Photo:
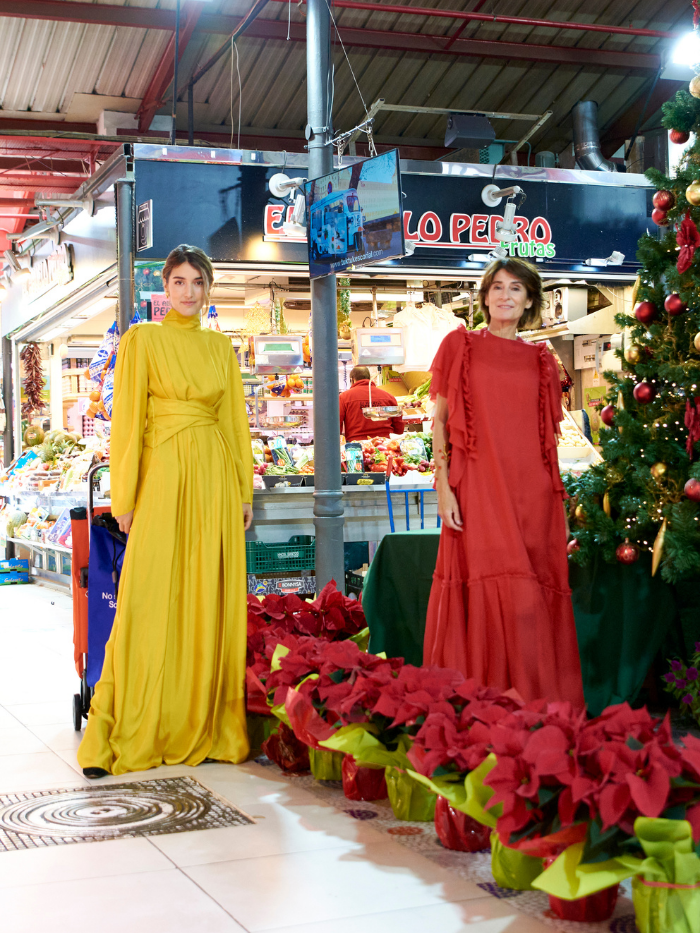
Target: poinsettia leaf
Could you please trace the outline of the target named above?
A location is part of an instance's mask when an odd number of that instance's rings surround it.
[[[542,786],[540,786],[538,793],[539,806],[544,806],[555,797],[558,792],[558,789]]]
[[[625,837],[619,827],[613,826],[603,831],[598,817],[589,824],[581,860],[581,864],[592,864],[606,861],[614,857],[618,852],[620,844]]]
[[[626,743],[629,748],[635,751],[641,750],[644,746],[644,744],[636,739],[634,736],[627,736]]]
[[[341,683],[345,676],[346,671],[340,669],[333,672],[328,674],[328,675],[333,682],[337,684]]]

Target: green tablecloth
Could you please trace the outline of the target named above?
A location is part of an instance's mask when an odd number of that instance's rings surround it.
[[[659,577],[651,578],[650,555],[644,554],[636,564],[628,566],[597,561],[585,567],[571,564],[570,575],[585,695],[590,713],[595,715],[608,705],[637,697],[654,658],[661,648],[669,646],[688,657],[694,640],[700,640],[700,584],[686,584],[686,593],[668,586]],[[426,613],[439,539],[439,530],[400,532],[385,536],[379,546],[365,581],[363,603],[370,630],[370,651],[405,657],[408,663],[420,665]]]

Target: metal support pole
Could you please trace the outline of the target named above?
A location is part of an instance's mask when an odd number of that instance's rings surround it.
[[[21,401],[21,366],[19,344],[12,338],[11,343],[12,377],[12,395],[14,403],[12,411],[13,417],[13,427],[14,449],[17,456],[22,452],[22,424]]]
[[[188,86],[188,145],[193,146],[194,144],[194,85],[191,81]]]
[[[175,33],[174,56],[173,77],[172,112],[171,145],[176,146],[176,125],[177,113],[178,79],[179,49],[180,19],[180,0],[177,0],[176,9],[176,20]]]
[[[9,337],[2,337],[2,361],[3,369],[2,382],[3,404],[5,412],[5,424],[3,434],[3,465],[7,468],[14,458],[15,449],[13,429],[14,425],[13,376],[12,370],[13,358],[13,344]],[[11,559],[15,557],[15,543],[7,541],[5,547],[5,559]]]
[[[315,463],[314,521],[316,534],[316,578],[317,592],[334,578],[340,590],[344,591],[343,501],[342,496],[339,439],[340,435],[336,290],[335,274],[311,281],[311,296],[313,347]],[[307,132],[309,157],[308,178],[313,179],[333,171],[332,130],[329,97],[331,59],[330,50],[330,12],[326,0],[307,0],[307,99],[308,121]]]
[[[4,464],[6,468],[14,458],[14,439],[13,435],[14,413],[12,368],[13,354],[12,341],[7,337],[3,337],[2,357],[3,363],[3,405],[5,412],[5,423],[3,435]]]
[[[134,280],[133,271],[134,249],[134,177],[128,177],[115,182],[115,191],[117,222],[117,260],[119,284],[118,325],[121,336],[125,334],[134,312]]]

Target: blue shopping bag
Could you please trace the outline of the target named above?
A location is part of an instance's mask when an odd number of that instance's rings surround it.
[[[116,610],[118,582],[123,563],[126,545],[111,534],[108,529],[98,524],[92,523],[90,531],[90,546],[88,570],[88,630],[87,683],[92,689],[100,678],[104,661],[105,647],[111,633]]]

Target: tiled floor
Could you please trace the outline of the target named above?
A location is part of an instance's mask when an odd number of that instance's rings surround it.
[[[195,769],[181,766],[103,780],[110,782],[189,774],[255,818],[255,825],[0,853],[0,897],[3,933],[69,933],[88,927],[106,933],[233,933],[239,931],[282,933],[438,933],[551,933],[552,927],[515,911],[511,903],[484,896],[483,890],[380,834],[365,822],[356,821],[321,802],[302,788],[291,786],[271,771],[251,762],[239,767],[211,763]],[[76,751],[80,737],[71,727],[71,701],[78,684],[72,661],[72,619],[70,598],[45,586],[0,587],[0,793],[88,785],[77,764]]]

